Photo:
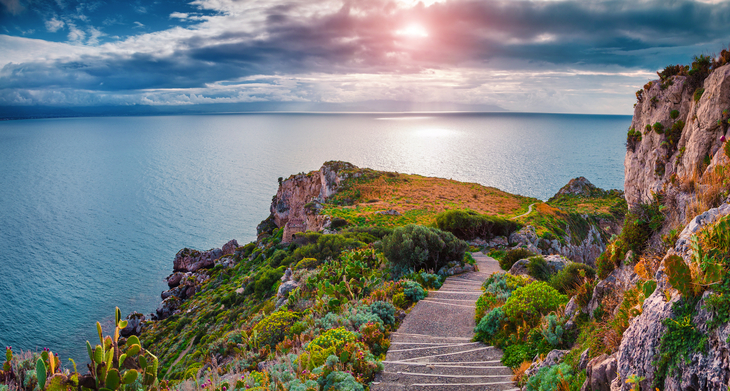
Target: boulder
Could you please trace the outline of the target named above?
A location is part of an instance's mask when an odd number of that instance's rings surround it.
[[[221,249],[223,253],[223,255],[229,255],[234,254],[237,248],[240,247],[238,243],[235,239],[232,240],[223,245]]]
[[[591,360],[587,365],[587,390],[594,391],[611,391],[612,382],[617,378],[617,362],[616,355],[608,356],[603,354]]]
[[[127,338],[133,335],[139,336],[142,331],[142,326],[145,319],[145,315],[135,312],[133,312],[126,317],[127,322],[128,322],[126,327],[120,330],[120,334],[122,337]]]
[[[180,272],[176,272],[167,277],[167,283],[169,287],[170,288],[174,288],[181,284],[180,283],[185,274],[186,273]]]
[[[170,296],[161,302],[156,311],[156,315],[159,320],[165,319],[172,315],[178,311],[182,300],[175,296]]]
[[[629,264],[625,264],[610,273],[607,278],[598,282],[594,289],[592,298],[588,304],[587,309],[592,318],[595,312],[606,297],[611,296],[618,298],[617,303],[620,303],[624,292],[636,286],[639,277],[634,271],[633,265]],[[619,308],[616,305],[616,310]]]
[[[541,252],[538,248],[538,239],[534,226],[528,225],[519,230],[512,233],[509,237],[509,243],[515,248],[524,247],[533,252],[539,255]]]
[[[173,267],[175,272],[194,272],[202,268],[209,268],[213,267],[217,259],[224,255],[222,250],[218,248],[202,252],[192,249],[184,248],[177,253],[173,262]]]

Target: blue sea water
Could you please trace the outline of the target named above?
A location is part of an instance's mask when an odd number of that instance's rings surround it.
[[[530,114],[499,113],[495,114],[263,114],[53,119],[0,122],[0,346],[34,350],[48,347],[62,356],[85,361],[85,340],[94,341],[97,319],[109,331],[114,307],[119,305],[124,315],[134,310],[146,313],[154,311],[166,286],[163,279],[171,272],[174,255],[182,246],[203,249],[218,247],[234,237],[242,244],[255,239],[255,226],[268,215],[270,201],[277,188],[277,178],[317,169],[327,160],[345,160],[361,167],[450,178],[493,186],[509,192],[546,199],[574,177],[585,176],[599,187],[623,189],[624,136],[631,117],[624,116]]]

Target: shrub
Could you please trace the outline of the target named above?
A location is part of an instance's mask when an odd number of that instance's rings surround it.
[[[537,354],[537,350],[531,347],[526,344],[513,344],[515,345],[510,345],[503,348],[503,356],[501,360],[502,364],[508,367],[513,368],[520,366],[522,362],[527,361],[531,361]]]
[[[572,382],[574,375],[573,370],[567,363],[563,363],[556,365],[542,368],[534,375],[529,378],[526,385],[526,391],[550,391],[562,389],[568,389],[568,385]]]
[[[693,97],[695,102],[698,102],[703,94],[705,90],[704,88],[697,88],[694,93]]]
[[[451,210],[440,213],[436,216],[436,224],[439,229],[450,232],[461,239],[470,240],[478,237],[488,240],[495,236],[508,236],[520,226],[513,221],[493,216],[488,216],[479,214],[473,211]]]
[[[288,333],[290,329],[299,318],[299,313],[283,310],[272,313],[254,326],[254,330],[257,334],[257,343],[261,345],[268,345],[272,347],[281,342]]]
[[[390,342],[381,330],[379,325],[374,323],[367,323],[361,327],[360,331],[361,337],[361,341],[364,342],[375,356],[379,356],[387,351],[390,346]]]
[[[656,122],[653,126],[653,130],[658,134],[663,134],[664,132],[664,127],[660,122]]]
[[[670,113],[670,117],[671,119],[675,119],[678,118],[679,114],[680,114],[678,110],[672,110]]]
[[[509,250],[505,255],[499,262],[500,266],[503,270],[508,270],[519,260],[531,257],[535,255],[534,253],[526,249],[520,248],[517,249]]]
[[[516,289],[508,299],[503,307],[504,312],[511,322],[515,324],[521,324],[523,320],[529,325],[536,325],[542,316],[557,309],[558,306],[567,302],[567,297],[560,293],[545,282],[535,282],[526,286]]]
[[[541,256],[536,256],[529,258],[529,263],[527,264],[528,274],[534,278],[541,281],[546,281],[550,279],[551,271],[545,259]]]
[[[371,312],[379,317],[386,326],[393,325],[395,324],[395,307],[391,304],[387,302],[381,301],[376,301],[369,305]]]
[[[411,303],[406,297],[403,293],[398,293],[393,296],[393,303],[397,308],[406,309]]]
[[[727,157],[730,158],[730,142],[727,142],[726,140],[724,147],[724,151]]]
[[[642,135],[640,131],[636,131],[634,128],[630,128],[627,134],[627,139],[626,144],[628,149],[629,149],[633,152],[638,144],[639,143],[640,143],[642,139]]]
[[[426,272],[422,272],[418,273],[414,272],[403,277],[405,278],[417,282],[426,288],[439,289],[442,285],[442,283],[445,278],[437,274],[431,274]]]
[[[284,274],[286,267],[283,266],[276,269],[272,269],[268,267],[263,270],[259,275],[254,284],[254,289],[257,294],[262,295],[269,293],[272,293],[272,290],[275,285],[281,278]]]
[[[514,290],[527,285],[530,281],[526,278],[521,276],[516,276],[506,273],[494,273],[482,284],[486,294],[492,295],[498,299],[504,301],[508,299]]]
[[[480,341],[487,342],[498,332],[501,326],[506,319],[506,316],[501,307],[496,307],[482,318],[474,329],[475,335],[475,339]]]
[[[381,244],[383,253],[391,263],[405,267],[412,270],[429,269],[438,270],[452,261],[461,262],[467,247],[467,243],[459,239],[450,232],[444,232],[438,229],[412,224],[404,227],[398,227],[389,235],[382,239]]]
[[[323,383],[322,390],[331,391],[364,391],[364,387],[348,372],[336,371],[332,371],[325,379]]]
[[[404,289],[404,293],[403,291],[404,296],[412,302],[417,302],[425,298],[427,294],[421,285],[413,281],[407,280],[403,280]]]
[[[583,284],[586,278],[593,279],[596,274],[595,270],[591,267],[585,264],[572,262],[570,263],[564,268],[550,278],[550,285],[561,293],[566,293],[574,289],[578,285]]]

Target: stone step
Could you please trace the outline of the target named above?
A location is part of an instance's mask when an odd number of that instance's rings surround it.
[[[484,375],[469,375],[447,374],[433,374],[401,371],[396,372],[383,372],[380,377],[381,381],[386,382],[391,382],[403,384],[468,384],[479,383],[502,382],[512,382],[512,374]]]
[[[473,341],[470,337],[437,336],[414,333],[391,333],[391,344],[395,344],[410,343],[410,344],[419,343],[446,344],[453,343],[468,343]]]
[[[421,343],[409,343],[398,343],[390,347],[387,353],[387,357],[392,357],[395,361],[415,356],[426,356],[447,353],[461,352],[477,348],[484,347],[485,345],[479,342],[449,343],[443,343],[434,345]]]
[[[440,390],[449,391],[519,391],[520,389],[515,387],[512,382],[499,382],[467,383],[430,383],[432,384],[419,383],[407,385],[393,382],[372,382],[370,386],[370,391],[436,391]]]
[[[447,349],[420,350],[416,350],[393,352],[389,351],[386,356],[386,361],[432,362],[438,362],[451,361],[455,362],[472,361],[487,361],[501,358],[501,353],[497,348],[480,344],[482,346],[465,346]]]
[[[385,372],[407,372],[429,374],[466,375],[501,375],[512,376],[513,372],[510,368],[504,366],[497,360],[492,360],[481,363],[473,364],[451,363],[421,363],[399,362],[384,362]]]

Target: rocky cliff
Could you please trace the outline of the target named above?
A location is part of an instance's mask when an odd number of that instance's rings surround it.
[[[343,181],[351,176],[359,175],[356,171],[357,167],[347,162],[330,161],[325,163],[319,170],[290,176],[287,180],[280,181],[280,185],[270,207],[270,216],[268,220],[279,228],[296,225],[296,231],[320,231],[330,225],[330,218],[318,214],[324,202],[330,197],[336,193]],[[285,232],[284,237],[289,236],[289,232]]]
[[[719,63],[709,58],[696,58],[691,67],[669,67],[637,93],[638,100],[627,138],[627,151],[625,159],[625,197],[635,216],[641,216],[642,204],[656,204],[663,215],[661,227],[652,227],[647,247],[635,254],[630,250],[606,279],[596,283],[591,301],[584,311],[592,318],[600,321],[598,313],[610,309],[613,314],[601,319],[615,326],[619,317],[629,318],[617,347],[586,363],[587,378],[583,390],[727,390],[730,385],[730,323],[727,315],[730,256],[729,248],[730,182],[726,173],[730,170],[730,148],[726,142],[730,105],[730,65],[724,65],[730,57],[724,50]],[[639,225],[626,224],[620,238],[611,245],[615,249],[635,241]],[[608,333],[600,335],[606,341],[616,340]]]
[[[730,161],[722,148],[728,128],[730,101],[730,64],[715,68],[703,81],[694,76],[673,75],[649,82],[637,94],[638,100],[627,139],[627,151],[625,159],[625,187],[626,199],[630,206],[652,201],[655,193],[666,197],[672,210],[671,220],[676,224],[682,224],[698,212],[717,205],[718,201],[713,187],[716,181],[715,167],[726,164]]]

